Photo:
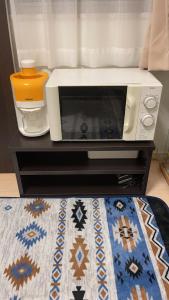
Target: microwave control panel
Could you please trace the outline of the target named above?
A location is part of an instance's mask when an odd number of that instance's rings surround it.
[[[150,140],[154,139],[154,135],[156,126],[159,108],[160,100],[161,96],[162,88],[161,86],[157,87],[158,86],[152,87],[144,87],[142,90],[140,105],[139,112],[137,129],[136,136],[136,140]]]

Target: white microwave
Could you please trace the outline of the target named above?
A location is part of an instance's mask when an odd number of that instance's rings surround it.
[[[79,69],[55,69],[52,73],[46,85],[46,94],[51,140],[56,141],[70,141],[119,140],[131,141],[142,140],[153,140],[155,132],[156,125],[162,89],[162,85],[152,74],[147,71],[136,68],[117,68],[93,69],[81,68]]]

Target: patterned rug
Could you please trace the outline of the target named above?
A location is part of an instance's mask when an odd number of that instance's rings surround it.
[[[55,300],[151,300],[169,299],[169,210],[162,200],[150,197],[137,198],[131,197],[121,197],[89,198],[40,198],[32,199],[28,198],[0,199],[0,300],[42,300],[46,299]]]

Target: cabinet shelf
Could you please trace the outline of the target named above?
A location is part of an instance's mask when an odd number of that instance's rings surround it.
[[[74,151],[66,152],[61,152],[26,152],[23,153],[19,152],[16,153],[19,167],[21,175],[54,175],[93,174],[119,174],[123,173],[132,174],[143,174],[145,171],[145,165],[144,160],[140,158],[134,159],[89,159],[86,151],[72,152]]]
[[[71,163],[67,165],[53,164],[52,165],[47,163],[39,165],[35,163],[34,165],[24,165],[21,169],[20,174],[23,175],[65,175],[70,174],[68,175],[79,174],[123,174],[124,172],[128,174],[142,174],[145,172],[145,168],[144,163],[136,159],[121,159],[117,160],[113,159],[108,159],[102,160],[104,159],[98,160],[87,160],[86,162],[82,162],[78,164],[74,163],[75,164]]]
[[[141,183],[135,186],[124,188],[116,184],[115,179],[112,175],[93,175],[95,176],[89,175],[85,175],[81,176],[77,175],[69,176],[50,176],[25,176],[22,179],[24,195],[27,196],[48,196],[52,195],[59,196],[66,196],[89,195],[97,195],[116,194],[114,195],[123,194],[125,195],[132,194],[138,195],[143,193],[143,190],[141,186]]]
[[[111,187],[107,186],[101,187],[96,186],[88,187],[85,189],[81,186],[72,186],[68,188],[64,189],[62,186],[62,188],[58,188],[51,186],[46,187],[39,185],[41,186],[33,186],[27,187],[24,192],[23,196],[30,197],[48,197],[52,196],[59,197],[87,196],[94,196],[115,195],[133,195],[137,196],[142,195],[144,194],[144,190],[140,189],[139,187],[129,188],[125,190],[123,190],[119,187]]]
[[[108,194],[115,195],[141,195],[145,194],[147,183],[151,159],[154,148],[154,143],[149,141],[145,142],[126,142],[122,141],[106,142],[56,142],[51,142],[48,133],[46,136],[30,139],[23,137],[19,134],[14,139],[10,148],[12,154],[15,171],[16,172],[20,195],[29,197],[38,196],[51,196],[104,195]],[[137,150],[138,154],[137,158],[125,158],[111,159],[92,159],[88,158],[88,151],[119,151],[133,151]],[[128,185],[119,184],[117,175],[130,175]]]

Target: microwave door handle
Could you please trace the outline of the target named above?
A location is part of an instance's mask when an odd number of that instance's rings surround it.
[[[134,121],[135,107],[135,101],[134,97],[128,96],[127,98],[127,102],[126,106],[127,112],[126,118],[124,126],[124,132],[127,133],[125,132],[130,132],[133,128]]]

